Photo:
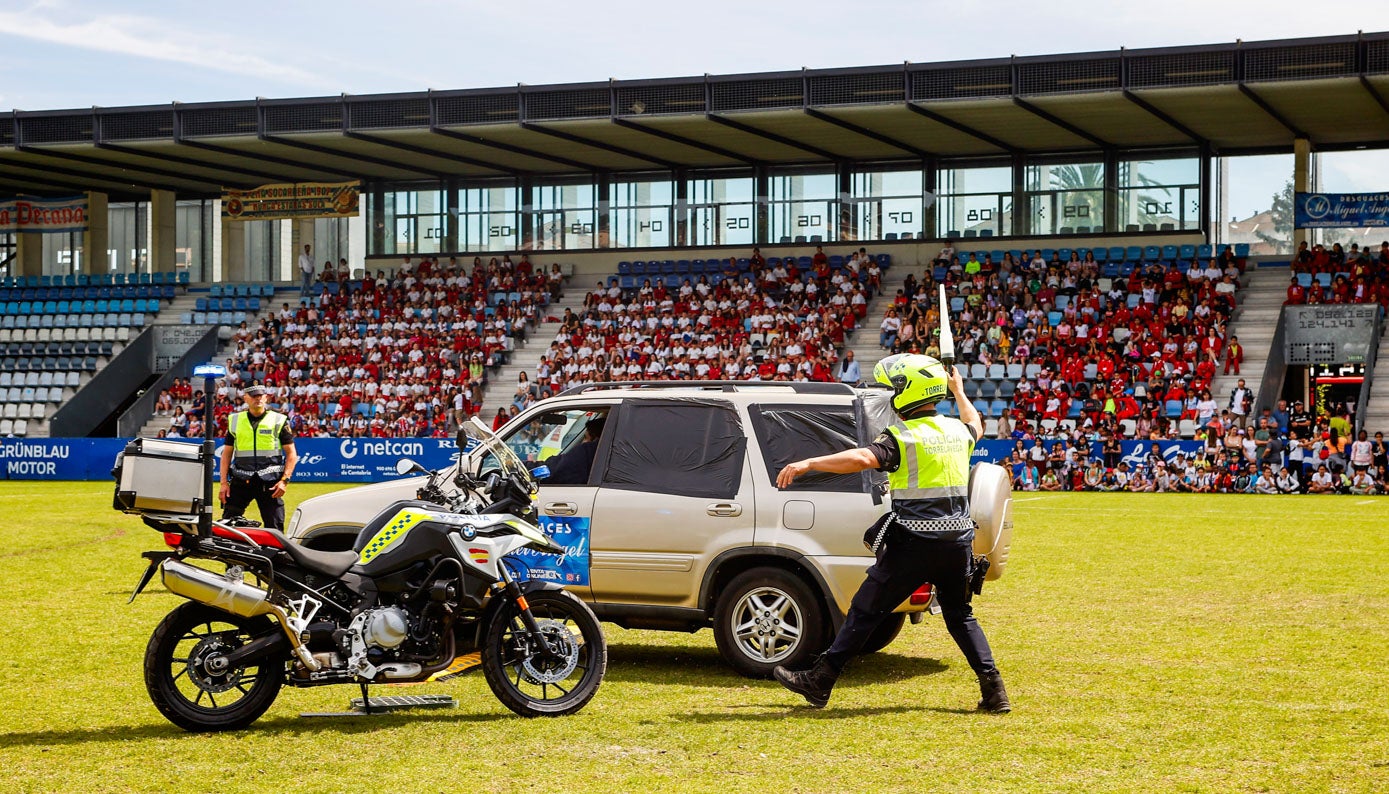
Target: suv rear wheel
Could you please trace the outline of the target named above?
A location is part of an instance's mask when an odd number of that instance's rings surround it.
[[[875,653],[884,649],[894,641],[900,633],[907,617],[904,613],[895,613],[887,616],[869,636],[864,646],[860,651],[861,654]]]
[[[724,658],[743,676],[769,679],[775,666],[782,665],[795,669],[805,666],[813,656],[823,650],[825,621],[822,606],[811,590],[800,578],[780,568],[758,567],[744,572],[735,577],[723,591],[715,613],[714,629],[717,645]]]

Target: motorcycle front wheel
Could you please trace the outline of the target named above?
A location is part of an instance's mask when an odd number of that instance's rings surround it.
[[[243,729],[262,715],[274,701],[284,680],[284,657],[280,654],[233,666],[224,657],[252,640],[280,630],[268,617],[241,618],[198,603],[186,602],[175,608],[160,623],[149,641],[144,661],[145,684],[150,697],[157,709],[172,723],[192,733]]]
[[[597,691],[606,670],[607,658],[606,642],[597,618],[585,604],[572,594],[557,590],[544,590],[528,594],[526,599],[540,629],[541,638],[537,641],[529,636],[516,605],[508,602],[495,613],[487,629],[482,658],[484,675],[494,694],[510,710],[524,717],[559,716],[575,713],[590,701]]]

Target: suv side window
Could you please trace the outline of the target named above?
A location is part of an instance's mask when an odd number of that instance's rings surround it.
[[[857,442],[852,408],[848,406],[819,405],[815,406],[771,405],[754,405],[750,413],[769,479],[774,482],[781,469],[789,463],[809,457],[827,455],[860,446]],[[864,492],[862,474],[834,474],[812,471],[799,478],[786,490],[801,491]]]
[[[625,400],[618,415],[609,457],[601,479],[601,487],[685,496],[730,499],[738,496],[747,444],[740,416],[731,403],[722,400],[669,398]]]

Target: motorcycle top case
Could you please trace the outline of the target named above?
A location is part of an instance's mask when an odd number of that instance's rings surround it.
[[[198,512],[198,503],[204,495],[205,459],[201,444],[142,438],[135,438],[118,457],[112,473],[117,482],[114,503],[116,509],[129,513],[169,513],[190,514]]]

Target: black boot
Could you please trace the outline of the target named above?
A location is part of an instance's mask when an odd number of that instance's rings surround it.
[[[791,671],[779,665],[774,670],[774,676],[778,682],[788,689],[804,696],[810,705],[816,708],[823,708],[828,702],[831,691],[839,673],[821,656],[810,669],[801,671]]]
[[[978,710],[993,713],[1007,713],[1011,711],[1011,705],[1001,675],[997,671],[991,674],[980,676],[979,681],[981,693],[981,699],[977,707]]]

